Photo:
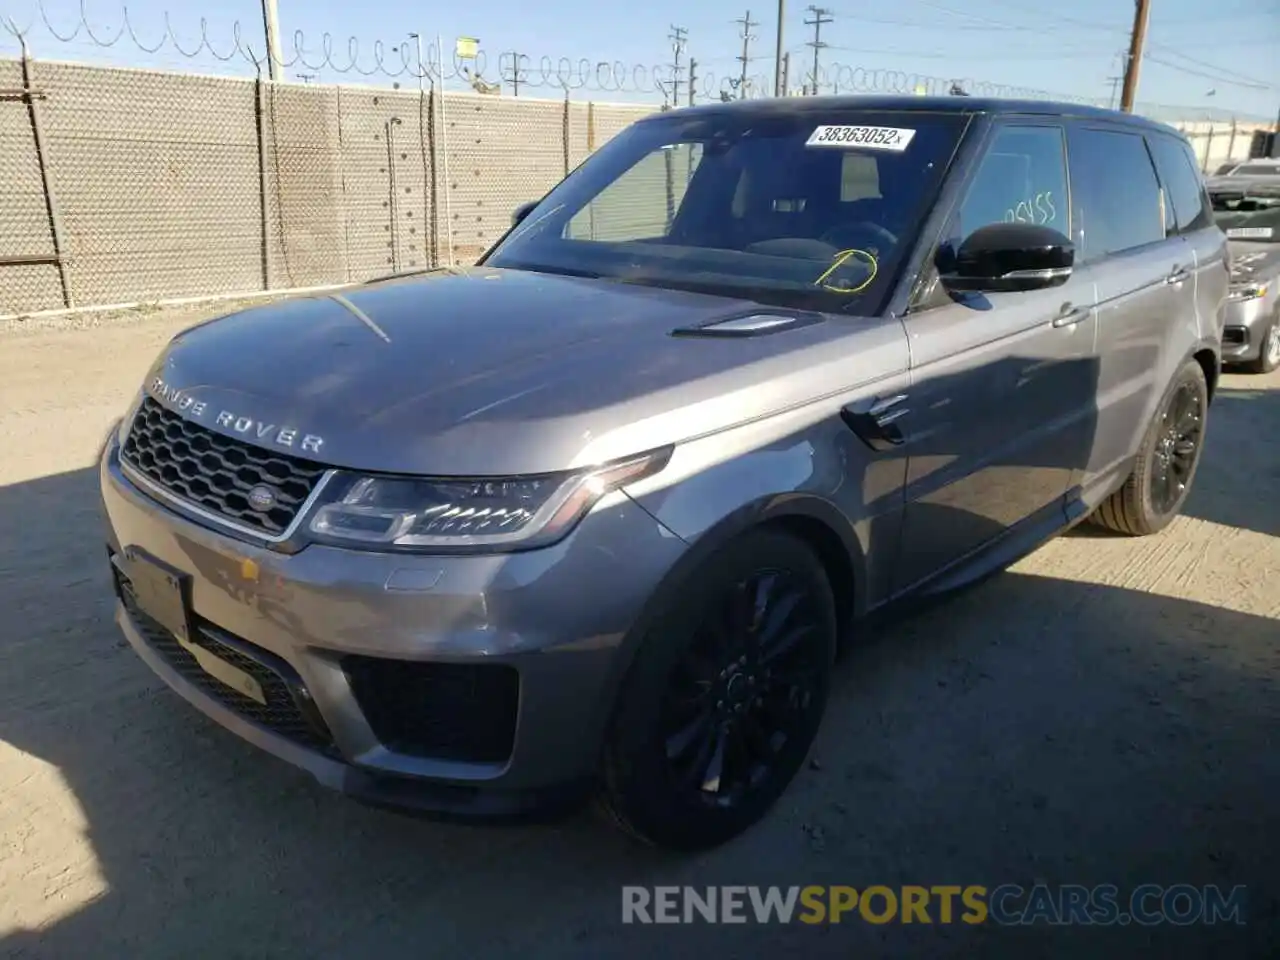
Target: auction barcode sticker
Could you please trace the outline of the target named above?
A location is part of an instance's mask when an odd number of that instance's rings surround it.
[[[824,125],[816,128],[806,142],[806,146],[835,147],[855,147],[900,152],[905,150],[913,138],[916,131],[912,129],[854,125]]]

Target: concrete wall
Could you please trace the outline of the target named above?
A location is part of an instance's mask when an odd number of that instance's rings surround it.
[[[1251,142],[1256,131],[1268,132],[1274,129],[1273,124],[1258,122],[1193,121],[1173,124],[1187,136],[1200,162],[1202,171],[1211,174],[1220,166],[1229,161],[1248,158]]]

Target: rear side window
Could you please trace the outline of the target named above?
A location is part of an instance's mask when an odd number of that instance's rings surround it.
[[[1021,222],[1048,226],[1070,237],[1070,213],[1063,131],[1057,126],[1013,126],[1000,128],[979,164],[950,231],[949,239],[957,245],[978,228],[998,222]]]
[[[1166,226],[1169,234],[1189,232],[1207,227],[1212,223],[1212,213],[1200,178],[1188,156],[1188,150],[1179,142],[1168,136],[1154,135],[1148,141],[1166,192],[1167,204]]]
[[[1081,219],[1083,260],[1091,261],[1160,241],[1165,238],[1165,214],[1160,186],[1144,139],[1140,134],[1094,128],[1076,127],[1069,134],[1070,163]]]

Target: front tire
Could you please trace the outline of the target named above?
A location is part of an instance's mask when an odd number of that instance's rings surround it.
[[[1124,485],[1100,505],[1090,519],[1096,525],[1130,536],[1144,536],[1160,532],[1178,515],[1192,486],[1203,448],[1208,402],[1207,382],[1202,367],[1192,359],[1180,370],[1164,396],[1143,438],[1134,468]]]
[[[823,566],[805,543],[781,531],[759,528],[741,535],[712,556],[684,585],[647,631],[619,699],[603,755],[602,805],[622,828],[648,844],[683,851],[711,848],[728,841],[761,819],[794,778],[806,758],[825,711],[837,636],[835,605]]]
[[[1278,306],[1267,329],[1263,332],[1259,352],[1259,356],[1245,365],[1245,370],[1250,373],[1257,374],[1266,374],[1280,368],[1280,306]]]

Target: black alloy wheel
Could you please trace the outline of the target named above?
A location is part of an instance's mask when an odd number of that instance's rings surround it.
[[[1203,452],[1209,403],[1208,380],[1199,362],[1192,358],[1182,366],[1165,392],[1136,452],[1133,469],[1121,487],[1103,501],[1089,518],[1091,523],[1128,536],[1145,536],[1161,531],[1178,516],[1189,493]]]
[[[818,702],[827,665],[822,640],[822,599],[786,570],[769,568],[733,584],[710,603],[706,617],[674,670],[660,713],[669,775],[690,800],[714,807],[730,807],[744,803],[768,778],[788,744],[811,727],[810,713]]]
[[[1184,382],[1178,385],[1162,416],[1161,430],[1154,451],[1154,460],[1150,478],[1152,507],[1159,514],[1166,514],[1177,508],[1186,495],[1200,455],[1203,432],[1203,409],[1201,396],[1192,383]]]
[[[825,710],[837,637],[835,605],[825,569],[811,548],[795,537],[767,526],[746,531],[710,556],[689,576],[671,587],[638,639],[638,650],[618,700],[602,758],[602,806],[622,828],[649,844],[679,850],[705,849],[725,842],[756,823],[786,789],[806,759]]]

